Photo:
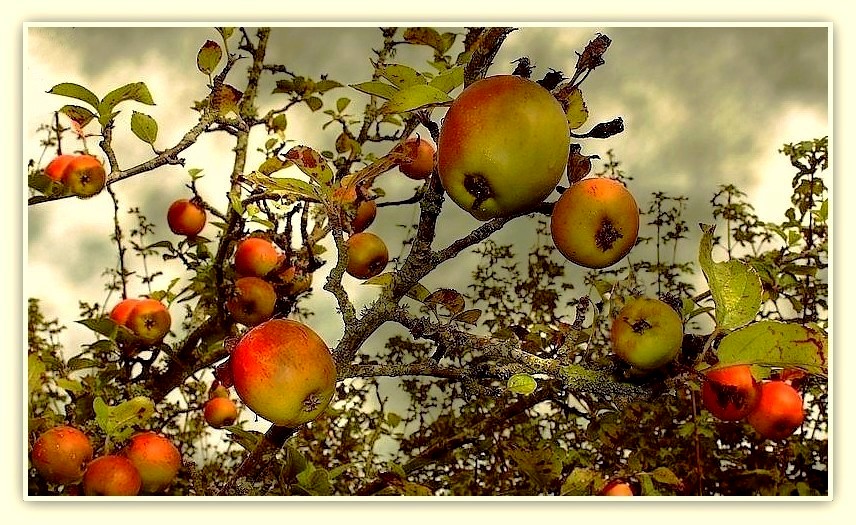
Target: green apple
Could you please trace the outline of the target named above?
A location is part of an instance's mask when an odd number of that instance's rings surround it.
[[[612,322],[610,337],[613,352],[624,361],[639,370],[648,371],[659,368],[673,360],[680,351],[683,338],[683,326],[682,319],[674,309],[666,303],[656,298],[639,297],[629,299]]]
[[[513,75],[497,75],[480,80],[467,87],[452,103],[443,120],[437,150],[439,176],[444,189],[455,203],[479,220],[484,220],[524,213],[533,209],[553,192],[565,169],[569,155],[570,133],[566,115],[561,105],[550,92],[533,81]]]

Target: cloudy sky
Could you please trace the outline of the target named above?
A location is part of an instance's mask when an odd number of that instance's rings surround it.
[[[829,40],[827,27],[695,27],[593,26],[523,27],[510,35],[494,62],[490,74],[510,73],[517,58],[527,55],[536,67],[535,79],[551,68],[572,72],[576,54],[599,32],[613,39],[604,65],[582,84],[592,123],[623,117],[626,131],[606,141],[586,140],[583,152],[603,156],[611,147],[632,179],[630,187],[644,209],[653,190],[690,197],[686,219],[691,228],[701,221],[712,221],[707,204],[718,184],[733,182],[746,192],[762,220],[780,220],[788,203],[791,168],[777,150],[783,143],[829,135]],[[141,80],[148,85],[156,106],[125,103],[117,124],[115,147],[124,168],[146,159],[152,152],[128,130],[131,109],[150,113],[159,122],[158,148],[170,146],[195,122],[196,114],[187,108],[205,95],[206,77],[195,68],[196,52],[204,41],[218,36],[208,27],[147,27],[31,27],[27,32],[24,67],[24,159],[41,158],[38,127],[52,118],[53,111],[74,100],[45,93],[59,82],[81,83],[99,96],[120,85]],[[105,296],[103,271],[115,262],[112,234],[112,202],[106,192],[90,200],[68,199],[27,208],[27,296],[40,298],[47,314],[61,319],[69,327],[63,338],[72,354],[93,335],[72,322],[78,318],[78,300],[114,304],[117,298]],[[269,60],[314,79],[325,73],[345,85],[369,80],[368,50],[379,45],[379,30],[369,27],[280,27],[274,30],[269,46]],[[122,211],[135,206],[156,226],[156,236],[177,240],[165,226],[165,211],[172,200],[186,195],[186,169],[173,165],[114,185]],[[199,187],[204,197],[222,209],[231,161],[228,140],[222,135],[209,136],[185,152],[186,168],[203,168],[206,175]],[[319,115],[301,109],[289,115],[288,139],[320,150],[331,149],[331,135],[319,133]],[[413,220],[415,208],[383,208],[372,230],[381,233],[395,255],[406,231],[398,226]],[[479,225],[447,199],[439,230],[459,235]],[[441,268],[442,278],[427,278],[426,286],[446,286],[451,273],[463,289],[476,259],[467,257]],[[497,235],[498,241],[519,243],[523,250],[531,244],[532,225],[522,220]],[[409,196],[417,184],[391,173],[380,180],[390,199]],[[401,52],[395,60],[426,70],[427,50],[415,49]],[[317,281],[310,306],[321,313],[333,311],[333,302]],[[334,346],[342,327],[335,322],[322,322],[320,315],[315,327]],[[374,290],[350,282],[359,302],[371,300]],[[156,289],[180,274],[179,266],[166,266]],[[277,102],[268,81],[260,100],[262,110]],[[345,95],[361,102],[361,94],[347,88],[331,91],[328,101]],[[132,280],[131,294],[143,294],[147,290]],[[699,232],[691,231],[694,241],[685,245],[691,257]],[[241,66],[230,77],[240,89]],[[133,225],[133,218],[124,214],[126,233]],[[439,246],[453,238],[438,239]]]

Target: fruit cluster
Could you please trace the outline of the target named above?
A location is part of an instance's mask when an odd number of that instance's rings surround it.
[[[101,455],[93,459],[94,451],[90,438],[82,431],[70,425],[61,425],[46,430],[34,442],[31,453],[31,463],[41,477],[51,483],[65,485],[67,493],[82,493],[88,496],[100,495],[113,496],[134,496],[140,494],[158,494],[168,488],[178,474],[182,464],[181,453],[170,440],[161,434],[153,431],[145,431],[134,434],[120,451]]]
[[[46,166],[44,172],[47,177],[63,185],[67,192],[82,198],[88,198],[100,193],[106,184],[106,172],[102,164],[96,157],[86,154],[79,155],[63,154],[56,157]]]
[[[137,336],[144,344],[153,345],[161,342],[171,328],[171,316],[165,305],[160,300],[145,298],[128,298],[121,301],[114,306],[109,315],[111,319],[119,325],[127,328]]]

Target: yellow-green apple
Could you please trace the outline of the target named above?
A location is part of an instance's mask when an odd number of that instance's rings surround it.
[[[253,326],[269,319],[273,314],[277,297],[273,285],[258,277],[241,277],[235,282],[233,291],[226,304],[227,309],[236,321],[247,326]]]
[[[204,418],[207,423],[214,428],[222,428],[234,424],[238,416],[238,412],[236,404],[229,397],[214,397],[205,402],[203,412]]]
[[[161,492],[169,486],[177,476],[181,465],[181,455],[176,446],[167,438],[161,434],[151,431],[145,431],[133,435],[123,450],[124,454],[136,468],[141,478],[141,491],[150,494]]]
[[[97,194],[105,187],[106,181],[106,172],[101,162],[93,156],[89,155],[79,155],[70,161],[65,170],[64,182],[69,192],[82,198],[86,198],[91,197]]]
[[[582,180],[570,186],[555,203],[551,216],[550,226],[553,242],[560,252],[570,261],[581,266],[598,269],[610,266],[621,260],[631,251],[637,239],[639,228],[639,209],[634,197],[620,181],[601,177]]]
[[[612,350],[620,358],[633,367],[643,371],[654,370],[672,361],[680,351],[683,337],[683,325],[681,317],[670,305],[656,298],[640,297],[632,297],[626,302],[612,322],[610,336]]]
[[[234,257],[234,269],[241,276],[248,276],[263,277],[279,265],[282,256],[273,243],[266,239],[258,237],[249,237],[244,239],[237,245]]]
[[[249,330],[238,342],[231,354],[230,363],[234,388],[243,403],[259,416],[277,425],[293,428],[315,419],[324,412],[335,392],[336,376],[335,364],[327,345],[317,333],[303,323],[286,319],[272,319]]]
[[[167,219],[168,225],[171,231],[176,234],[191,237],[198,235],[205,226],[207,216],[204,207],[194,200],[186,199],[178,199],[169,206],[167,213]]]
[[[757,404],[760,397],[760,385],[754,378],[748,365],[736,365],[705,372],[705,378],[701,390],[702,403],[706,409],[719,419],[725,421],[739,421],[748,415]]]
[[[381,273],[389,262],[388,250],[383,240],[375,234],[368,232],[362,232],[352,235],[347,241],[347,252],[348,260],[346,270],[351,276],[361,279],[368,279]]]
[[[403,157],[398,163],[399,170],[409,178],[416,180],[423,180],[429,177],[433,171],[435,164],[435,148],[431,142],[420,137],[410,137],[404,142],[401,150]]]
[[[456,204],[480,221],[529,212],[553,192],[565,169],[569,157],[570,135],[567,117],[561,105],[551,93],[535,82],[513,75],[497,75],[477,81],[465,88],[452,103],[443,120],[437,148],[437,169],[444,189]]]
[[[71,162],[76,156],[69,154],[62,154],[64,155],[59,155],[50,161],[44,170],[45,175],[51,179],[58,182],[64,182],[67,172],[67,168]]]
[[[116,454],[108,454],[92,460],[88,465],[83,477],[83,491],[86,496],[137,496],[142,488],[142,480],[139,472],[132,462],[125,456]]]
[[[171,317],[169,312],[165,305],[158,300],[151,298],[143,298],[131,309],[128,315],[126,325],[132,332],[138,336],[140,340],[146,344],[151,345],[161,342],[169,331],[171,326]]]
[[[763,438],[774,440],[782,440],[793,434],[802,423],[804,418],[803,400],[800,394],[790,385],[782,381],[763,381],[761,385],[759,400],[756,406],[747,416],[746,420]]]
[[[93,448],[87,435],[79,429],[66,425],[60,425],[49,429],[39,435],[32,447],[31,460],[33,466],[42,478],[53,483],[65,485],[78,481],[83,477],[85,465],[93,458]]]
[[[127,321],[131,311],[141,300],[137,298],[127,298],[122,300],[113,307],[109,315],[110,318],[117,324],[121,326],[127,326]]]

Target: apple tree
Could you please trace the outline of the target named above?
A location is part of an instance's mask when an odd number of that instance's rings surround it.
[[[277,29],[219,27],[199,44],[195,67],[206,95],[187,103],[196,120],[169,145],[160,138],[155,99],[144,79],[122,79],[112,91],[100,95],[77,82],[45,87],[58,101],[46,116],[44,156],[28,167],[29,207],[63,206],[73,198],[111,199],[115,264],[105,274],[105,290],[81,299],[79,319],[50,319],[35,296],[28,299],[28,454],[47,430],[66,424],[88,435],[94,456],[127,456],[135,435],[151,431],[172,443],[181,457],[132,454],[143,481],[131,493],[185,496],[248,495],[525,495],[592,496],[621,483],[633,495],[828,495],[828,197],[824,179],[829,150],[825,136],[781,147],[794,168],[792,204],[781,223],[762,222],[736,184],[715,188],[707,224],[686,224],[687,198],[662,192],[638,195],[609,139],[625,131],[622,117],[590,123],[584,80],[605,72],[610,36],[592,33],[585,48],[568,51],[571,66],[536,68],[537,57],[522,57],[507,67],[494,59],[513,27],[473,27],[454,32],[421,27],[380,27],[361,82],[338,82],[334,73],[315,78],[266,58]],[[169,232],[157,228],[122,187],[129,178],[153,183],[165,167],[182,167],[187,191],[170,199]],[[185,153],[215,138],[228,138],[232,162],[214,200],[198,189],[213,176],[211,166],[185,166]],[[102,494],[104,479],[50,479],[32,458],[27,473],[29,496]],[[70,321],[90,329],[93,340],[79,348],[63,348],[58,338]],[[311,143],[288,127],[298,112],[308,113],[325,138]],[[144,160],[128,160],[116,139],[120,135],[136,137],[152,149]],[[705,387],[720,404],[747,408],[736,420],[718,419],[701,394]],[[383,239],[384,213],[408,211],[395,240]],[[790,412],[763,392],[774,382],[799,399]],[[410,197],[392,198],[388,188],[405,175],[413,183]],[[747,367],[742,386],[713,380],[734,367]],[[523,242],[507,243],[499,235],[514,227]],[[320,325],[338,327],[336,339],[319,337]],[[314,297],[330,299],[327,311],[311,310]],[[136,221],[130,231],[120,224],[126,216]],[[132,112],[128,126],[116,116]]]

